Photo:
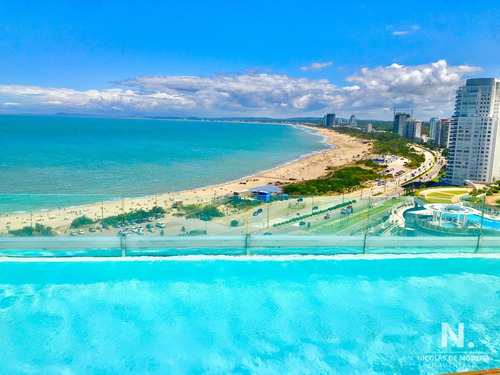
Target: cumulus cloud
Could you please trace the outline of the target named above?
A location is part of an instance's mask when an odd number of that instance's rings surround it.
[[[323,69],[332,65],[332,62],[329,62],[321,63],[314,62],[308,66],[306,66],[300,67],[300,70],[305,71],[314,70],[318,70]]]
[[[400,108],[413,108],[418,116],[450,116],[453,109],[455,91],[464,82],[464,76],[478,72],[480,68],[468,66],[451,66],[442,60],[438,62],[414,66],[406,66],[395,64],[373,68],[364,68],[358,73],[346,78],[348,85],[339,87],[324,79],[297,78],[276,74],[250,73],[201,77],[193,76],[153,76],[137,77],[114,82],[118,88],[80,91],[72,89],[14,85],[0,85],[0,102],[20,104],[10,109],[20,112],[47,113],[58,111],[104,114],[128,114],[200,116],[270,116],[278,117],[299,116],[322,116],[324,112],[333,110],[341,116],[355,113],[362,118],[390,118],[393,106]]]

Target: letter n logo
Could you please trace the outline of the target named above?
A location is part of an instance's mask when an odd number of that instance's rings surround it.
[[[448,345],[448,335],[458,348],[463,348],[464,346],[464,324],[459,322],[458,327],[458,335],[454,332],[448,323],[442,323],[442,347],[447,349]]]

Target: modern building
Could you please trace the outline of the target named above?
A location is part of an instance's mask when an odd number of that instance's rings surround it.
[[[335,114],[333,113],[329,114],[324,115],[323,124],[325,127],[333,127],[335,123]]]
[[[430,128],[429,141],[434,144],[440,147],[447,148],[449,144],[449,136],[451,123],[451,119],[441,119],[434,117],[430,119]]]
[[[349,121],[349,126],[352,127],[356,127],[357,125],[356,119],[355,115],[351,115]]]
[[[440,147],[447,148],[449,147],[450,131],[451,123],[451,119],[441,119],[441,123],[439,129],[437,133],[438,139],[436,140],[436,144]]]
[[[429,137],[430,142],[437,144],[438,133],[440,128],[441,123],[440,119],[436,117],[432,117],[429,122],[430,126]]]
[[[368,123],[367,122],[366,127],[364,131],[366,133],[372,133],[373,131],[373,127],[372,123]]]
[[[422,121],[415,119],[408,118],[405,122],[404,126],[403,131],[402,137],[410,140],[413,142],[422,142],[423,133],[424,129],[424,125]]]
[[[400,112],[399,112],[395,114],[395,115],[393,127],[393,132],[398,134],[402,136],[403,137],[405,132],[406,122],[409,118],[410,120],[410,115],[406,113]]]
[[[495,181],[500,179],[500,128],[499,124],[500,110],[500,80],[492,78],[481,78],[477,79],[467,79],[466,85],[459,88],[456,95],[455,110],[451,123],[449,142],[449,152],[447,174],[447,181],[453,185],[463,185],[465,180],[487,183]]]

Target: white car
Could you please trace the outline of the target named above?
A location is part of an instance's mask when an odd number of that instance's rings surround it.
[[[77,234],[79,235],[83,235],[84,233],[84,231],[82,230],[78,230]]]
[[[75,231],[71,231],[70,234],[72,236],[77,236],[77,232]]]
[[[156,225],[156,227],[161,228],[165,228],[165,224],[162,222],[157,222]]]

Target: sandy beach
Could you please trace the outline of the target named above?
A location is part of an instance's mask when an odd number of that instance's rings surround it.
[[[293,182],[317,178],[325,174],[328,167],[337,167],[358,160],[367,153],[370,145],[362,142],[358,139],[326,129],[310,127],[305,127],[316,131],[326,139],[329,144],[335,147],[308,157],[250,177],[217,185],[201,188],[138,198],[125,199],[124,201],[114,201],[34,213],[4,215],[0,216],[0,234],[5,234],[8,229],[18,229],[31,224],[39,223],[51,227],[59,234],[68,234],[71,221],[80,216],[84,215],[93,219],[121,214],[123,209],[127,212],[138,209],[150,209],[156,205],[169,209],[175,200],[180,199],[186,204],[198,203],[209,200],[216,196],[233,195],[235,191],[240,191],[250,188],[278,182]]]

